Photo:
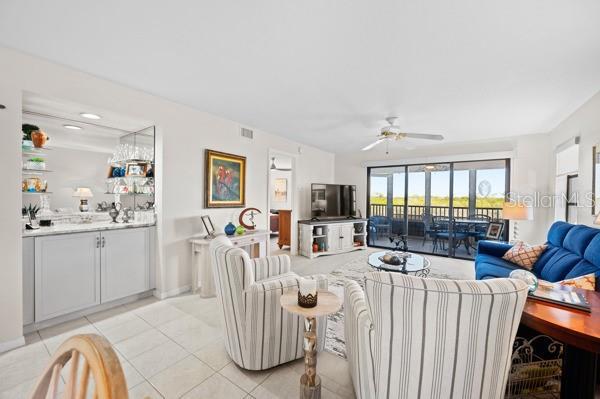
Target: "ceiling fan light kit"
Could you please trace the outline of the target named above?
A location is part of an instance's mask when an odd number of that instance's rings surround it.
[[[395,117],[387,117],[386,120],[390,126],[385,126],[380,129],[380,133],[377,137],[377,140],[363,148],[362,151],[368,151],[384,141],[388,142],[392,140],[399,141],[408,138],[440,141],[444,139],[443,135],[436,134],[414,133],[403,132],[394,122],[399,118]],[[387,148],[385,153],[388,153]]]

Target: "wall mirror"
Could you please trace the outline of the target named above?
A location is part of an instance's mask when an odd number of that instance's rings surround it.
[[[593,175],[592,184],[592,214],[595,215],[600,211],[600,149],[600,145],[595,145],[593,148],[593,154],[592,177]]]

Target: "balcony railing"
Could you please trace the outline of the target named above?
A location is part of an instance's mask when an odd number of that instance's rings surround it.
[[[477,215],[484,215],[489,216],[491,221],[497,221],[502,219],[502,208],[478,207],[474,210]],[[422,221],[425,210],[427,207],[423,205],[408,205],[407,217],[409,221]],[[445,206],[429,206],[429,213],[434,217],[438,216],[445,217],[449,217],[450,208]],[[370,216],[388,216],[387,209],[387,205],[383,204],[370,204]],[[453,207],[453,218],[468,218],[471,214],[468,207]],[[404,205],[392,205],[392,219],[404,219]]]

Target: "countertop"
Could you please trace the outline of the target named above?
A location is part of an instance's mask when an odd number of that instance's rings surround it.
[[[121,229],[155,226],[155,222],[148,223],[146,222],[114,223],[107,221],[98,221],[100,222],[84,223],[80,223],[76,224],[72,223],[63,223],[48,227],[41,227],[35,230],[24,230],[21,237],[37,237],[42,236],[64,234],[94,231],[116,230]]]

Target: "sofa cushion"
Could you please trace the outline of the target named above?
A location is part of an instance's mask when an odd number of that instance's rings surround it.
[[[519,267],[501,258],[485,254],[478,254],[476,262],[476,278],[479,279],[486,278],[507,277],[514,270],[519,269]]]
[[[594,237],[598,234],[598,230],[582,225],[576,225],[570,229],[564,239],[562,247],[566,249],[582,257],[583,257],[587,247]]]
[[[569,230],[574,226],[568,223],[559,221],[554,223],[550,228],[548,232],[548,242],[553,245],[559,247],[563,247],[563,242]]]
[[[539,277],[546,281],[555,282],[565,279],[566,275],[582,260],[579,256],[563,248],[557,248],[553,256],[549,259],[547,261],[540,273]]]
[[[564,278],[565,279],[569,279],[578,277],[583,276],[587,274],[600,273],[600,268],[591,263],[584,259],[583,259],[574,266]]]
[[[596,234],[589,244],[583,256],[584,259],[591,263],[600,267],[600,234]]]
[[[546,249],[540,256],[537,261],[534,265],[532,271],[536,276],[540,276],[542,271],[546,264],[557,252],[561,248],[548,244]]]
[[[531,246],[522,242],[518,242],[502,256],[502,260],[503,259],[515,264],[528,270],[531,270],[534,264],[535,264],[539,257],[546,248],[545,244],[541,245]]]

